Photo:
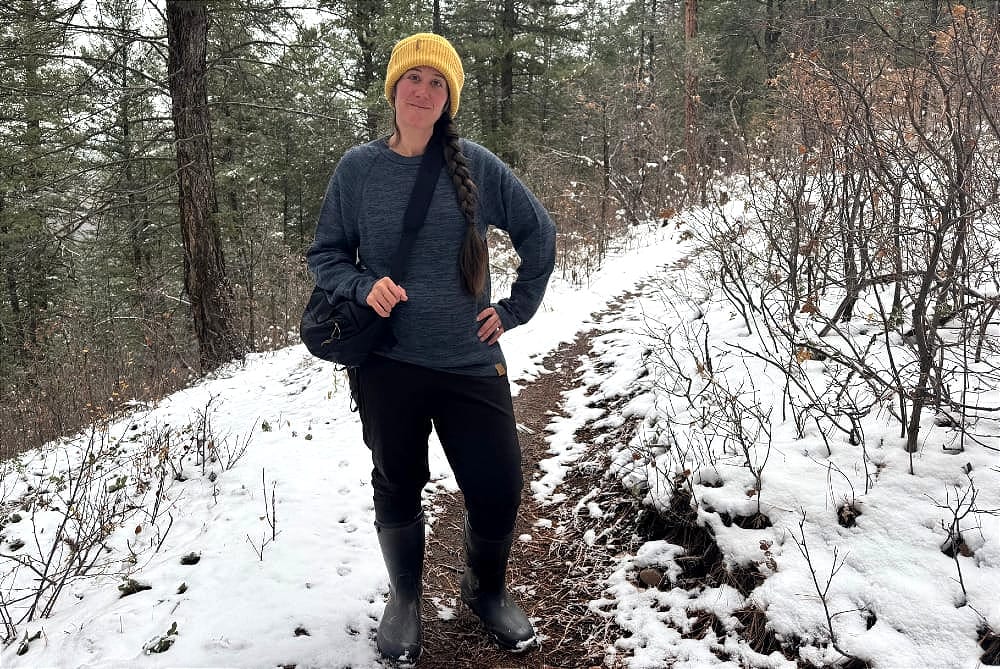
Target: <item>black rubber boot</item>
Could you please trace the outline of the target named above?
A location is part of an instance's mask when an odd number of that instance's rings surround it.
[[[425,540],[424,519],[422,514],[404,526],[390,527],[376,525],[379,542],[390,581],[390,596],[379,624],[376,640],[379,652],[386,658],[406,663],[415,663],[421,654],[421,621],[420,617],[423,561]]]
[[[518,653],[532,648],[536,642],[535,632],[528,618],[506,590],[506,574],[513,534],[499,540],[487,540],[474,534],[466,518],[465,527],[466,566],[461,585],[461,598],[482,621],[488,632],[502,649]]]

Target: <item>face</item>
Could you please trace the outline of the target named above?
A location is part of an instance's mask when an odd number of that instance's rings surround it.
[[[433,127],[434,123],[439,119],[449,100],[447,81],[439,71],[431,67],[421,66],[406,71],[396,85],[394,104],[396,112],[396,121],[401,130],[412,129],[426,130]]]

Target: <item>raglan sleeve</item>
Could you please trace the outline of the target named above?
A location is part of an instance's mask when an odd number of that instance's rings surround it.
[[[328,184],[318,219],[315,238],[306,255],[308,267],[318,286],[326,291],[331,301],[338,297],[345,297],[363,305],[376,279],[373,275],[359,268],[357,263],[360,240],[359,214],[361,193],[359,173],[365,168],[353,149],[342,158]]]
[[[509,295],[493,304],[505,330],[509,330],[528,321],[536,312],[542,301],[555,261],[555,246],[556,228],[551,218],[541,203],[505,164],[493,155],[495,163],[498,203],[491,205],[491,223],[507,232],[520,261]]]

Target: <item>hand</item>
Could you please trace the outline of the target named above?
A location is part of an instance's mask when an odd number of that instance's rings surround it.
[[[503,325],[494,307],[489,307],[478,314],[476,320],[481,323],[478,334],[480,341],[485,342],[489,345],[496,343],[504,331]]]
[[[394,283],[390,277],[384,277],[375,282],[371,290],[366,298],[366,303],[380,316],[384,318],[388,317],[393,307],[401,301],[407,301],[408,299],[405,289]]]

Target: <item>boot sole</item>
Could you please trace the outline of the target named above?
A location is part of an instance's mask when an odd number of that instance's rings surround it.
[[[490,635],[498,647],[505,651],[515,655],[519,655],[528,652],[539,646],[538,645],[537,635],[532,637],[524,642],[520,642],[512,647],[504,646],[506,645],[500,643],[496,636],[491,633]]]
[[[398,667],[401,669],[414,666],[422,655],[423,649],[422,644],[416,647],[415,651],[404,651],[401,656],[394,656],[384,651],[379,641],[378,635],[376,633],[375,644],[376,648],[381,659],[391,662],[393,667]]]
[[[499,649],[514,655],[519,655],[530,651],[538,646],[537,635],[532,637],[526,641],[520,642],[512,646],[501,642],[498,636],[484,627],[488,637]]]
[[[381,649],[378,649],[379,654],[381,659],[389,663],[389,666],[400,669],[408,669],[416,666],[417,663],[422,655],[422,646],[417,652],[415,656],[411,658],[408,654],[404,654],[404,657],[397,658],[383,653]]]
[[[487,627],[481,615],[463,594],[461,598],[463,602],[477,618],[485,631],[488,638],[500,649],[506,652],[517,655],[524,653],[538,646],[537,632],[530,638],[524,641],[518,642],[512,645],[505,643],[491,630]]]

